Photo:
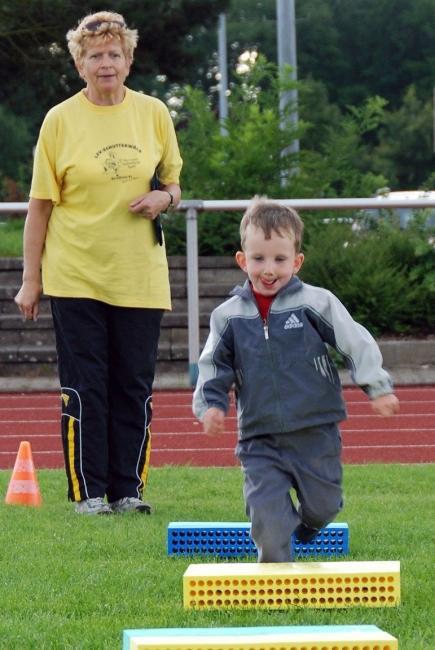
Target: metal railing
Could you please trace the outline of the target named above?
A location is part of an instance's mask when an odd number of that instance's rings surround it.
[[[226,211],[244,211],[250,204],[251,200],[184,200],[177,207],[177,211],[186,212],[187,285],[188,305],[188,325],[189,375],[191,386],[196,383],[200,350],[199,303],[198,252],[198,243],[197,224],[199,212]],[[332,198],[330,199],[281,199],[277,200],[280,204],[299,210],[345,210],[409,208],[422,209],[435,207],[435,199],[398,199],[376,198]],[[0,214],[11,213],[26,213],[28,203],[0,203]]]

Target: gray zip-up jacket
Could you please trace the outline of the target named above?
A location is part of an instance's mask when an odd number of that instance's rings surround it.
[[[382,367],[382,358],[378,345],[368,331],[354,320],[340,301],[328,290],[305,284],[296,275],[277,294],[273,301],[266,322],[261,317],[249,281],[233,290],[229,299],[215,309],[211,316],[209,336],[199,361],[199,375],[193,399],[193,413],[201,420],[209,407],[216,407],[227,413],[229,406],[229,390],[235,385],[240,440],[260,435],[285,433],[325,423],[338,422],[347,418],[338,373],[328,353],[327,343],[344,356],[354,382],[372,398],[393,392],[392,383],[388,374]]]

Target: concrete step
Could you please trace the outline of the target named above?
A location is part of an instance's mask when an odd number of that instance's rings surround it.
[[[11,347],[22,347],[39,349],[42,346],[50,345],[55,346],[55,336],[53,327],[33,329],[31,323],[29,328],[23,329],[18,329],[0,330],[0,360],[2,355],[2,350]],[[188,346],[188,332],[187,327],[161,327],[159,346],[167,345],[171,346],[180,345]],[[200,328],[200,342],[204,343],[208,333],[208,327]]]
[[[236,284],[244,280],[245,274],[241,271],[232,257],[199,257],[198,262],[198,267],[199,281],[206,283],[214,283],[218,277],[219,282],[226,284]],[[22,258],[0,258],[0,269],[1,285],[12,285],[16,287],[21,286],[22,274]],[[169,273],[171,284],[186,284],[187,278],[187,262],[185,256],[168,256]]]
[[[19,314],[17,307],[15,304],[13,299],[16,294],[17,290],[14,288],[9,288],[9,295],[4,295],[8,292],[3,292],[4,287],[0,287],[0,292],[2,293],[2,297],[0,297],[0,315],[15,315]],[[50,314],[50,305],[49,301],[46,297],[42,297],[40,301],[39,308],[40,314]]]
[[[187,297],[172,297],[172,311],[164,313],[164,318],[169,326],[174,322],[181,317],[186,319],[186,328],[187,324],[188,301]],[[17,326],[21,318],[17,308],[13,300],[9,299],[7,300],[0,300],[0,328],[7,329],[7,323],[13,322],[8,319],[18,317]],[[227,292],[222,295],[203,297],[199,297],[199,311],[202,317],[206,317],[208,322],[210,317],[211,311],[228,297]],[[38,322],[43,315],[47,315],[51,316],[49,300],[44,299],[40,301]]]
[[[406,367],[411,368],[428,367],[435,367],[435,336],[424,339],[382,339],[378,341],[384,361],[384,365],[388,368]]]
[[[0,392],[55,392],[59,390],[59,382],[55,366],[51,365],[45,367],[44,373],[39,367],[36,374],[34,366],[30,366],[28,370],[21,375],[14,372],[9,375],[0,374]],[[184,360],[158,361],[156,367],[154,390],[170,390],[191,389],[188,367]],[[413,368],[399,367],[391,370],[391,375],[396,386],[421,386],[435,385],[435,367],[423,368]],[[347,371],[341,370],[339,374],[343,386],[354,386]]]
[[[393,376],[407,376],[410,383],[430,383],[435,381],[435,336],[426,340],[380,340],[379,343],[384,360],[384,365]],[[0,377],[27,376],[31,377],[56,375],[56,353],[54,344],[42,342],[37,345],[30,345],[22,342],[0,346]],[[173,330],[168,330],[169,336],[162,331],[158,355],[158,366],[160,374],[179,375],[179,373],[188,373],[188,342],[183,329],[175,335]],[[202,328],[201,333],[201,344],[204,343],[208,332],[207,328]],[[342,370],[344,377],[348,377],[347,370]]]
[[[13,300],[21,281],[22,260],[15,258],[0,258],[0,386],[4,377],[17,378],[17,384],[32,376],[37,384],[37,377],[46,377],[56,382],[56,354],[48,299],[43,297],[40,304],[40,316],[36,323],[24,322],[18,312]],[[188,373],[188,329],[186,274],[186,257],[173,256],[169,258],[173,312],[164,312],[157,366],[158,385],[163,386],[181,387],[189,384]],[[233,258],[201,257],[199,261],[199,284],[200,334],[201,346],[205,341],[208,332],[210,312],[227,297],[233,286],[244,282],[246,276],[236,265]],[[425,339],[379,340],[385,366],[395,377],[407,377],[411,383],[428,383],[427,379],[435,376],[435,336]],[[349,375],[343,371],[344,380]]]
[[[45,342],[42,341],[38,344],[29,344],[25,342],[20,342],[0,346],[0,376],[2,373],[3,366],[7,364],[45,364],[56,363],[56,348],[54,342]],[[159,345],[158,355],[158,359],[169,361],[170,360],[188,360],[188,341],[178,341],[168,337],[166,340],[162,340]]]
[[[236,284],[242,284],[236,281],[232,282],[222,282],[220,277],[218,282],[216,278],[207,282],[200,280],[198,288],[199,297],[219,296],[220,298],[227,297]],[[14,298],[20,288],[20,284],[4,284],[0,286],[0,301],[10,303],[15,310]],[[187,288],[185,284],[178,284],[174,283],[170,285],[172,298],[187,298]],[[41,302],[47,302],[50,300],[45,296],[41,296]]]
[[[58,391],[60,386],[56,366],[52,364],[43,366],[41,363],[37,369],[34,364],[26,367],[26,363],[19,366],[16,364],[10,364],[10,374],[3,373],[4,365],[0,372],[0,392],[31,392]],[[191,387],[189,377],[188,367],[186,361],[182,360],[177,360],[165,361],[159,360],[156,365],[156,369],[154,387],[155,390],[174,389],[185,389]]]
[[[47,329],[52,329],[52,318],[49,311],[40,313],[37,322],[23,321],[22,317],[17,310],[13,313],[0,313],[0,340],[3,331],[14,330],[29,330],[33,331]],[[162,329],[171,328],[187,328],[188,324],[188,316],[187,312],[172,312],[164,312],[162,323]],[[200,313],[200,326],[206,328],[209,326],[210,314],[209,312]]]
[[[38,320],[30,322],[28,321],[24,321],[14,304],[15,310],[10,313],[8,312],[0,313],[0,337],[2,331],[13,330],[21,330],[19,329],[27,330],[52,329],[52,318],[50,313],[45,311],[39,314]]]

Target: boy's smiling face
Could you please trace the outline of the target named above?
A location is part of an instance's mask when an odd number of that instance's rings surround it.
[[[278,232],[271,230],[271,239],[266,239],[263,230],[250,224],[247,228],[244,246],[244,250],[236,252],[236,260],[241,269],[247,273],[254,289],[258,293],[265,296],[274,296],[281,288],[287,284],[294,274],[298,272],[302,265],[304,258],[303,253],[296,253],[294,239],[291,232],[284,231]]]

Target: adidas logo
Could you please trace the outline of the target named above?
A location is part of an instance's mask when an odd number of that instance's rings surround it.
[[[302,328],[303,324],[294,313],[292,313],[285,322],[284,329],[291,329]]]

